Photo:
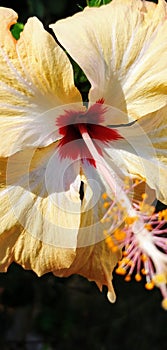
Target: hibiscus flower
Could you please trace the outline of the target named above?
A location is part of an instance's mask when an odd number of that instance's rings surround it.
[[[166,175],[166,138],[167,70],[165,44],[167,35],[166,10],[165,1],[160,0],[158,5],[140,1],[124,0],[114,0],[110,4],[96,8],[88,8],[70,18],[62,20],[51,26],[58,40],[85,73],[91,85],[89,93],[89,103],[85,105],[80,93],[74,85],[73,69],[69,59],[62,48],[44,28],[38,18],[30,18],[26,24],[18,42],[13,38],[10,29],[17,19],[17,15],[12,9],[0,8],[0,107],[1,111],[0,126],[1,145],[0,154],[0,174],[1,178],[0,205],[1,228],[0,245],[1,271],[5,271],[13,260],[25,268],[34,270],[38,275],[51,271],[57,276],[68,276],[76,273],[96,282],[101,291],[103,284],[108,287],[108,299],[113,302],[115,298],[111,280],[113,270],[121,254],[121,248],[132,238],[129,232],[140,238],[150,231],[141,213],[140,203],[135,203],[137,195],[132,193],[139,183],[145,184],[144,193],[149,187],[149,201],[152,193],[162,202],[167,203]],[[163,251],[163,264],[157,269],[157,257],[150,277],[157,272],[164,275],[166,267],[166,252]],[[113,248],[104,239],[106,234],[110,235],[119,231]],[[155,246],[153,240],[147,239],[150,249]],[[142,249],[148,253],[148,244],[142,243]],[[120,230],[121,226],[126,233],[125,242]],[[150,253],[153,263],[155,254]],[[108,202],[103,203],[105,198],[109,198]]]

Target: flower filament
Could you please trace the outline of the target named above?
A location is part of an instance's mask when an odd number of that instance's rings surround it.
[[[80,159],[84,164],[85,160],[90,165],[95,167],[106,185],[106,192],[102,196],[104,203],[103,208],[105,212],[101,221],[104,225],[104,234],[106,242],[110,249],[114,252],[123,249],[122,258],[118,264],[116,271],[118,274],[125,275],[125,280],[129,282],[135,273],[135,279],[138,283],[144,275],[146,280],[145,286],[147,290],[153,289],[155,285],[160,288],[163,298],[162,305],[167,310],[167,278],[166,274],[167,264],[167,230],[164,226],[167,219],[167,210],[156,214],[154,207],[146,203],[147,194],[143,193],[140,201],[130,199],[129,192],[141,182],[137,179],[132,185],[126,176],[124,182],[119,178],[113,169],[108,166],[103,156],[103,148],[99,147],[98,140],[102,144],[106,146],[108,142],[115,141],[122,137],[116,130],[108,128],[103,125],[105,109],[101,102],[93,105],[86,111],[66,111],[66,113],[58,118],[57,125],[62,138],[59,143],[59,152],[60,158],[64,158],[68,157],[75,160]],[[70,147],[70,142],[73,142],[72,147]],[[79,148],[77,141],[80,141]]]
[[[144,194],[141,201],[137,203],[137,201],[132,202],[133,207],[137,215],[132,217],[127,214],[122,225],[114,231],[112,210],[113,206],[113,201],[111,201],[107,211],[104,216],[103,221],[107,223],[112,223],[109,228],[104,230],[105,241],[113,252],[117,249],[122,249],[122,257],[116,269],[116,273],[125,276],[125,281],[130,281],[132,276],[134,276],[136,281],[140,283],[143,275],[146,279],[145,288],[148,290],[152,290],[156,286],[160,289],[163,299],[162,304],[163,308],[167,310],[167,230],[166,226],[167,210],[157,213],[153,212],[153,207],[145,203],[146,195]],[[105,195],[103,197],[104,201],[109,202],[110,199]],[[118,205],[117,212],[120,213],[120,205]],[[118,204],[114,203],[116,209],[117,205]]]

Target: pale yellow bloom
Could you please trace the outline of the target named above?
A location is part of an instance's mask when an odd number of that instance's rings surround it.
[[[150,187],[156,189],[156,196],[161,201],[167,203],[166,169],[167,149],[167,62],[167,52],[166,48],[167,36],[167,3],[163,0],[159,0],[157,5],[146,1],[136,0],[113,0],[112,2],[99,8],[88,8],[72,17],[59,21],[51,26],[60,42],[85,73],[91,84],[89,96],[89,101],[96,101],[103,97],[106,104],[113,106],[125,113],[130,122],[138,119],[138,123],[127,128],[117,129],[130,143],[126,146],[124,140],[120,141],[117,152],[111,148],[106,151],[119,167],[128,169],[129,173],[146,178]],[[127,122],[125,115],[118,119],[119,113],[115,114],[110,111],[108,121],[109,125],[123,124]],[[144,132],[148,137],[141,140],[141,136]],[[152,146],[156,149],[154,154]],[[78,43],[83,43],[79,47]]]
[[[46,32],[38,19],[34,18],[29,19],[20,38],[17,42],[11,35],[10,26],[16,22],[18,16],[12,9],[0,8],[0,105],[1,112],[0,125],[1,146],[0,153],[0,235],[0,270],[5,272],[11,262],[15,261],[27,269],[33,269],[39,276],[47,272],[52,272],[58,276],[65,276],[75,273],[81,274],[90,280],[94,280],[101,290],[103,285],[107,285],[109,290],[109,298],[114,301],[115,295],[111,284],[112,272],[120,253],[113,254],[102,239],[103,235],[103,226],[100,222],[102,215],[100,207],[100,200],[92,206],[91,202],[92,192],[88,185],[84,188],[85,196],[82,204],[79,195],[81,180],[87,182],[84,175],[80,174],[79,165],[72,165],[70,161],[64,162],[63,166],[55,161],[55,168],[53,173],[54,154],[57,147],[57,135],[55,121],[56,116],[62,113],[69,105],[78,102],[82,101],[80,94],[74,85],[72,67],[66,55],[49,33]],[[76,242],[84,239],[82,227],[86,227],[86,233],[90,234],[91,245]],[[47,164],[51,164],[50,178],[45,182]],[[47,187],[54,181],[57,190],[52,195],[52,189]],[[64,171],[67,172],[69,166],[74,168],[78,174],[71,170],[64,180]]]
[[[113,269],[120,255],[119,250],[113,252],[102,238],[105,227],[103,218],[104,212],[102,193],[106,192],[111,196],[116,195],[119,211],[123,200],[125,207],[122,211],[128,213],[132,212],[131,203],[122,187],[126,177],[144,178],[159,200],[167,203],[166,175],[167,141],[166,121],[167,87],[167,60],[166,45],[167,35],[166,6],[165,1],[159,0],[158,5],[140,1],[124,0],[113,0],[110,4],[97,8],[88,8],[72,17],[58,22],[51,26],[61,44],[84,71],[91,84],[88,111],[83,107],[81,95],[74,85],[72,66],[66,54],[36,17],[29,19],[18,42],[13,38],[9,29],[17,20],[17,14],[10,9],[0,8],[0,137],[1,141],[0,154],[0,270],[5,272],[12,261],[16,261],[27,269],[32,269],[39,275],[51,271],[57,276],[67,276],[76,273],[96,282],[101,290],[103,285],[108,286],[110,300],[114,302],[115,296],[111,282]],[[81,202],[80,195],[81,180],[84,185],[84,195]],[[115,221],[120,221],[115,212]]]

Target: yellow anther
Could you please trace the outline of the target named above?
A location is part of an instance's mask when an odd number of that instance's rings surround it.
[[[149,231],[153,231],[151,230],[153,229],[151,224],[147,223],[143,226]]]
[[[127,282],[131,281],[131,276],[128,274],[125,278],[126,283]]]
[[[108,238],[107,236],[105,240],[106,242],[107,243],[112,242],[113,243],[112,239],[110,239],[112,238],[108,236]]]
[[[102,199],[105,200],[109,197],[108,196],[107,193],[103,193],[102,195]]]
[[[167,209],[165,210],[163,210],[163,216],[164,220],[167,220]]]
[[[163,210],[158,213],[158,219],[159,221],[163,220],[167,220],[167,209]]]
[[[165,284],[166,284],[167,280],[166,276],[164,275],[166,274],[161,273],[163,274],[158,274],[154,276],[153,280],[156,285]]]
[[[105,241],[109,248],[113,251],[113,249],[115,246],[115,245],[112,239],[110,238],[112,237],[107,237],[105,240]]]
[[[104,202],[103,205],[104,208],[108,208],[111,204],[108,202]]]
[[[141,271],[141,272],[143,275],[147,275],[147,271],[143,268]]]
[[[136,187],[141,181],[139,179],[135,179],[134,184],[135,182]]]
[[[165,298],[163,299],[161,304],[164,310],[167,310],[167,298]]]
[[[135,275],[135,280],[138,282],[140,282],[142,279],[141,275],[138,273]]]
[[[125,239],[126,235],[126,233],[122,230],[118,230],[120,229],[116,230],[114,233],[114,236],[117,241],[121,241]]]
[[[160,222],[163,218],[163,214],[161,210],[159,213],[158,211],[158,219]]]
[[[127,225],[131,225],[132,224],[139,219],[137,218],[139,217],[133,216],[135,217],[127,217],[125,218],[125,222]]]
[[[120,265],[115,271],[117,274],[121,275],[125,275],[126,273],[126,269],[121,267]]]
[[[122,254],[125,258],[128,254],[126,251],[123,251]]]
[[[117,247],[116,245],[111,248],[111,249],[113,253],[115,253],[119,250],[118,245]]]
[[[141,260],[144,262],[148,260],[148,257],[144,254],[141,255]],[[146,271],[143,269],[142,269],[142,270]],[[143,272],[142,271],[142,273],[143,273]],[[144,273],[145,275],[145,272]]]
[[[129,264],[131,260],[129,258],[125,257],[122,259],[122,263],[126,265],[127,264]]]
[[[148,281],[145,285],[145,288],[148,290],[152,290],[154,288],[154,284],[151,280],[149,283]]]
[[[147,199],[148,197],[149,196],[145,193],[144,192],[141,196],[143,200]]]

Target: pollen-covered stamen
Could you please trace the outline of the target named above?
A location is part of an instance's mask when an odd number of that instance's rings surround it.
[[[152,290],[156,286],[159,288],[163,297],[162,307],[167,309],[167,230],[166,226],[167,222],[167,210],[163,210],[162,212],[158,213],[153,212],[153,207],[145,203],[146,195],[142,195],[143,200],[137,204],[137,202],[132,204],[136,214],[132,217],[127,214],[127,216],[122,227],[114,232],[112,226],[113,222],[112,211],[113,203],[112,200],[105,215],[104,223],[108,224],[109,228],[104,230],[104,234],[106,242],[112,251],[122,248],[123,250],[123,256],[118,265],[116,272],[121,275],[125,275],[125,280],[130,281],[133,274],[137,282],[141,281],[143,275],[146,279],[145,288],[148,290]],[[104,201],[109,202],[109,197],[103,196]]]
[[[56,124],[58,126],[60,135],[62,135],[62,138],[59,143],[59,154],[61,158],[68,158],[76,160],[80,158],[82,161],[86,159],[92,165],[96,166],[95,160],[92,155],[88,147],[85,143],[82,136],[81,129],[82,124],[93,141],[99,141],[106,145],[109,141],[115,141],[121,138],[117,130],[106,127],[101,124],[104,122],[104,116],[107,107],[104,107],[102,102],[98,102],[90,107],[88,110],[83,109],[79,111],[71,110],[67,111],[57,119]],[[101,149],[96,142],[96,149],[99,154],[103,154],[102,153]]]

